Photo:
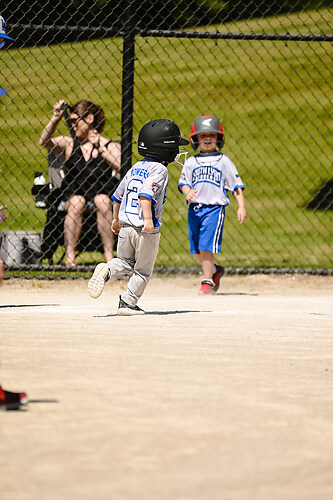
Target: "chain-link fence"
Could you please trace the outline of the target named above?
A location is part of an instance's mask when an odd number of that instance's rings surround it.
[[[217,258],[230,272],[283,269],[328,273],[332,272],[332,213],[333,201],[332,144],[332,2],[302,1],[223,2],[210,0],[96,2],[55,0],[44,2],[42,9],[37,1],[10,1],[0,14],[5,18],[7,33],[17,41],[1,49],[1,165],[0,203],[2,207],[1,256],[10,273],[38,269],[50,274],[67,268],[64,232],[68,212],[62,183],[66,177],[66,146],[49,152],[40,136],[54,114],[53,107],[61,100],[72,106],[83,99],[96,104],[105,112],[105,124],[96,154],[101,156],[106,142],[114,157],[107,167],[111,182],[120,180],[115,171],[117,148],[121,145],[121,175],[140,157],[137,152],[137,133],[146,122],[155,118],[168,118],[177,123],[184,137],[189,137],[192,121],[199,115],[212,114],[221,120],[225,135],[224,153],[233,160],[244,181],[248,221],[240,226],[237,220],[237,205],[231,194],[224,229],[222,254]],[[177,187],[181,167],[169,164],[169,189],[163,216],[162,236],[156,268],[166,271],[198,268],[189,250],[187,231],[187,206]],[[105,244],[95,210],[87,206],[80,225],[80,217],[75,218],[80,236],[75,244],[77,269],[85,269],[104,259]],[[61,118],[50,132],[52,138],[66,137],[73,149],[70,122]],[[68,108],[69,118],[75,118],[78,108]]]

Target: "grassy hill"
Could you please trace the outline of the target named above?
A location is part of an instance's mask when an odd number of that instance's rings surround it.
[[[332,268],[332,211],[323,212],[306,210],[305,206],[320,186],[332,177],[331,157],[332,147],[332,44],[327,42],[290,42],[145,38],[136,37],[136,42],[133,162],[139,158],[136,149],[137,133],[145,122],[154,118],[169,117],[180,126],[183,135],[188,136],[192,121],[200,114],[214,114],[222,120],[226,141],[223,151],[235,162],[246,186],[245,194],[249,218],[245,225],[239,226],[236,219],[236,204],[233,198],[227,211],[222,254],[218,259],[226,265],[234,267],[265,266],[269,267]],[[1,181],[0,202],[8,206],[11,216],[1,230],[28,229],[42,231],[46,213],[34,207],[34,200],[30,192],[36,170],[47,172],[47,153],[38,146],[38,138],[50,115],[54,103],[63,96],[70,104],[85,97],[102,105],[108,118],[104,136],[119,140],[121,117],[122,38],[17,50],[2,51],[0,86],[9,90],[0,100],[1,118],[0,140],[1,158]],[[186,208],[183,197],[176,191],[180,168],[172,164],[167,202],[164,215],[158,266],[195,266],[194,259],[188,255]],[[312,33],[325,32],[332,20],[332,10],[324,10],[289,16],[210,27],[210,31],[295,32]],[[65,125],[61,123],[58,132],[67,134]]]

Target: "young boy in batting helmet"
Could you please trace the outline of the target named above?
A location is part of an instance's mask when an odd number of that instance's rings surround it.
[[[221,123],[218,118],[210,115],[204,115],[195,119],[191,127],[190,142],[195,151],[199,146],[200,152],[185,161],[178,184],[179,191],[185,195],[188,206],[188,222],[190,250],[202,267],[203,279],[198,294],[212,295],[218,290],[221,277],[224,273],[224,268],[214,264],[214,254],[221,252],[222,237],[225,213],[225,208],[229,203],[227,192],[233,193],[238,204],[237,216],[240,223],[245,222],[247,217],[243,193],[244,185],[233,162],[225,155],[220,152],[224,144],[224,135]]]
[[[106,263],[101,263],[96,266],[94,273],[88,284],[88,289],[91,297],[96,298],[102,293],[106,281],[110,279],[115,280],[130,274],[127,289],[119,298],[118,315],[127,316],[144,314],[144,311],[137,306],[137,302],[142,295],[149,281],[152,274],[159,247],[161,219],[166,197],[168,182],[168,172],[167,165],[175,160],[179,152],[179,146],[189,144],[187,140],[182,138],[178,126],[170,120],[164,119],[158,119],[149,122],[141,129],[138,139],[138,151],[144,158],[136,163],[125,175],[112,197],[114,204],[112,228],[115,234],[119,234],[117,249],[117,257]]]
[[[27,394],[24,392],[11,392],[3,389],[0,383],[0,410],[18,410],[23,405],[27,402]],[[4,47],[6,40],[16,41],[10,37],[6,33],[6,27],[4,19],[1,15],[0,18],[0,49]],[[0,257],[0,286],[4,278],[4,263]],[[0,207],[0,223],[4,221],[7,216],[6,212],[5,207]],[[0,91],[5,91],[5,89],[0,89]]]

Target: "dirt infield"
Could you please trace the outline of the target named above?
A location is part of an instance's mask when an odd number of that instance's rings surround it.
[[[125,286],[123,282],[108,283],[101,297],[94,301],[87,295],[87,281],[45,282],[17,280],[5,281],[0,290],[0,381],[7,390],[27,390],[31,401],[25,410],[0,413],[0,499],[5,500],[185,500],[327,500],[333,497],[333,277],[298,276],[272,276],[224,277],[218,294],[213,297],[198,296],[199,277],[175,278],[153,278],[139,304],[147,313],[139,317],[116,317],[118,295]]]

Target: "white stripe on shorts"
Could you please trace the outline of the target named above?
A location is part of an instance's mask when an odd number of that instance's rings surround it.
[[[217,226],[215,231],[213,245],[213,253],[218,253],[219,251],[219,240],[221,233],[223,230],[224,219],[225,211],[225,206],[221,206],[221,208],[220,212]]]

